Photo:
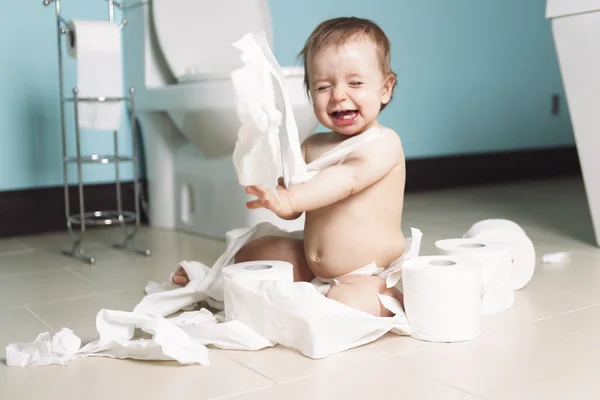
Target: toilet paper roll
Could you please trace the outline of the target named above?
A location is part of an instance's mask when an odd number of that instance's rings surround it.
[[[413,258],[405,262],[403,266],[403,277],[404,303],[411,334],[414,339],[435,342],[454,342],[470,340],[479,336],[481,331],[481,285],[482,267],[480,262],[475,258],[463,254],[453,256],[425,256]]]
[[[512,307],[514,300],[514,290],[510,287],[513,266],[512,261],[512,246],[507,243],[496,241],[489,242],[477,239],[464,239],[448,239],[436,241],[435,246],[443,255],[465,255],[473,257],[479,260],[482,265],[482,301],[481,314],[488,314],[500,312]]]
[[[257,282],[265,282],[263,281],[290,283],[294,282],[293,269],[293,265],[287,262],[268,260],[262,261],[254,261],[235,264],[228,266],[223,269],[223,285],[224,307],[225,319],[229,321],[239,317],[236,313],[236,301],[244,297],[242,293],[237,293],[245,287],[244,282],[248,283],[255,288]],[[233,280],[242,285],[230,285]]]
[[[69,30],[67,44],[67,53],[77,60],[77,85],[79,98],[90,97],[122,97],[122,89],[123,85],[121,56],[121,42],[120,31],[116,25],[107,21],[70,20],[67,25]],[[78,121],[81,129],[105,130],[115,131],[120,129],[122,104],[118,102],[82,102],[78,104]]]
[[[487,242],[498,241],[508,243],[512,246],[513,264],[511,275],[511,281],[510,285],[513,290],[518,290],[526,286],[532,278],[535,270],[536,262],[536,257],[534,245],[525,232],[519,225],[512,221],[503,219],[489,219],[480,221],[471,226],[471,227],[463,237],[484,240]]]

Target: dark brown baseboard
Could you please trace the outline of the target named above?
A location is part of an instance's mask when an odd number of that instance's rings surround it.
[[[575,146],[561,148],[476,154],[407,160],[407,174],[406,191],[411,192],[516,181],[543,179],[581,175],[580,164]],[[0,237],[14,236],[66,230],[64,203],[64,188],[54,187],[0,192]],[[114,184],[86,185],[84,189],[85,207],[87,211],[116,209],[116,193]],[[123,209],[128,210],[134,209],[133,182],[125,182],[122,186]],[[71,213],[78,213],[78,186],[71,186],[69,190]],[[146,222],[146,217],[142,212],[142,219]],[[144,181],[141,186],[146,187]]]
[[[543,179],[577,176],[581,176],[581,170],[577,151],[575,146],[554,148],[457,155],[433,158],[411,159],[406,162],[407,175],[405,192],[411,192],[453,188],[457,187]]]
[[[64,186],[52,187],[0,192],[0,237],[15,236],[67,230],[64,200]],[[89,184],[84,186],[85,211],[117,210],[116,184],[110,184]],[[121,187],[122,193],[122,206],[124,210],[134,210],[134,185],[131,181],[122,183]],[[69,202],[71,215],[79,212],[79,205],[78,186],[69,186]],[[147,217],[141,211],[141,218],[145,222]],[[142,182],[142,187],[147,186]]]

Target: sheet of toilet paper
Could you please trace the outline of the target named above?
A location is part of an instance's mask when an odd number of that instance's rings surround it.
[[[150,317],[129,312],[103,309],[97,314],[96,323],[99,339],[81,347],[81,339],[70,329],[64,328],[52,336],[49,332],[40,333],[34,342],[10,344],[6,349],[6,362],[8,366],[32,366],[65,365],[75,359],[93,356],[124,359],[177,361],[182,364],[194,364],[209,365],[207,344],[220,348],[239,350],[256,350],[275,345],[238,321],[219,323],[213,314],[204,308],[199,311],[185,312],[171,319],[166,319],[160,316]],[[151,337],[133,337],[137,327]]]
[[[340,162],[350,153],[383,134],[379,128],[374,128],[343,143],[313,162],[306,164],[302,154],[297,125],[294,116],[283,73],[270,49],[264,31],[257,34],[248,33],[232,45],[241,51],[241,59],[245,65],[231,73],[233,83],[238,117],[241,123],[233,155],[233,159],[240,184],[245,186],[252,185],[262,185],[269,188],[275,188],[278,177],[283,177],[286,187],[306,181],[328,166],[334,165]],[[278,109],[277,92],[283,100],[283,110]]]
[[[67,45],[67,51],[70,56],[76,59],[77,67],[77,79],[78,97],[121,97],[123,85],[121,54],[121,42],[120,31],[116,25],[107,21],[96,21],[72,20],[67,24],[69,31]],[[78,104],[78,119],[80,128],[98,130],[119,130],[121,122],[122,101],[101,103],[93,102],[82,102]]]
[[[481,276],[482,272],[481,263],[475,258],[461,255],[445,256],[425,256],[414,258],[405,262],[403,266],[403,273],[404,303],[406,315],[410,328],[410,335],[416,339],[434,342],[459,342],[473,339],[480,335],[481,329]]]
[[[511,281],[512,265],[512,248],[510,244],[497,241],[488,242],[484,240],[460,238],[461,239],[449,239],[439,240],[435,242],[435,246],[441,254],[448,255],[464,255],[476,258],[482,265],[482,291],[481,314],[491,314],[507,310],[513,306],[515,297],[514,292],[510,285]]]
[[[512,221],[504,219],[487,219],[475,223],[462,237],[483,240],[487,242],[499,241],[509,243],[512,248],[513,258],[510,287],[514,290],[518,290],[526,286],[532,278],[534,274],[536,263],[536,255],[534,245],[523,229],[519,225]]]

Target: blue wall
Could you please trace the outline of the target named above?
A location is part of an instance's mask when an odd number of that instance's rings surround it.
[[[295,64],[297,54],[311,30],[323,19],[340,15],[354,15],[373,19],[384,28],[393,43],[392,64],[400,78],[394,100],[382,114],[381,122],[395,129],[401,135],[408,158],[513,149],[550,147],[574,143],[549,24],[544,18],[545,0],[507,0],[502,2],[381,0],[366,2],[362,0],[270,0],[275,36],[274,53],[282,65]],[[11,39],[0,41],[0,51],[4,54],[0,79],[0,190],[61,185],[62,181],[61,148],[54,7],[43,7],[40,0],[12,2],[11,15],[0,27],[2,37]],[[107,14],[106,3],[101,0],[62,0],[65,19],[105,19]],[[112,152],[112,139],[109,133],[83,132],[83,152]],[[112,166],[91,166],[84,168],[84,179],[89,183],[112,181]],[[66,88],[75,86],[75,64],[68,56],[65,60]],[[559,93],[563,99],[561,113],[554,117],[550,115],[551,93]],[[68,107],[67,118],[70,154],[74,152],[72,107]],[[125,152],[132,151],[125,120],[119,146]],[[131,168],[123,168],[122,178],[131,179]],[[76,182],[76,171],[72,167],[69,172],[71,182]],[[27,27],[22,22],[25,17],[29,20]]]

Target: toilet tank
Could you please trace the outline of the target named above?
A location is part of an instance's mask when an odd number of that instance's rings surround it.
[[[600,11],[600,0],[547,0],[546,7],[546,18],[555,18],[591,12]]]

